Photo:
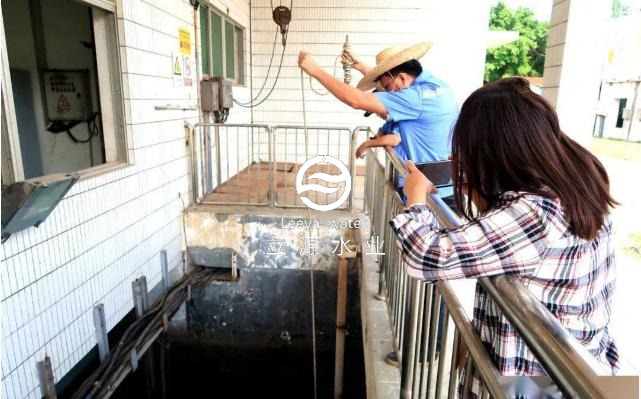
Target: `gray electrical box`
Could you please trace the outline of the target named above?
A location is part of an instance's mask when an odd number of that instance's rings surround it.
[[[202,112],[211,112],[216,111],[220,109],[219,93],[218,84],[211,80],[202,80],[200,83],[200,93],[201,99],[200,103]]]
[[[89,89],[89,75],[88,70],[51,70],[42,72],[45,95],[47,117],[48,121],[72,121],[87,120],[92,113]]]
[[[228,109],[233,107],[232,88],[231,84],[228,80],[220,79],[220,88],[221,90],[220,95],[222,107]]]
[[[218,76],[215,76],[208,79],[205,79],[200,82],[201,108],[202,112],[219,112],[233,107],[232,90],[230,82]]]

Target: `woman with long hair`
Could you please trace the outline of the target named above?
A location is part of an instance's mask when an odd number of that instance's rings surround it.
[[[404,189],[408,207],[390,222],[402,253],[407,274],[424,281],[434,281],[508,274],[515,275],[534,295],[598,361],[614,373],[619,368],[617,348],[608,331],[615,280],[614,248],[609,210],[616,203],[610,195],[607,172],[597,158],[562,132],[555,111],[545,99],[531,91],[528,82],[521,78],[507,78],[479,88],[464,103],[452,134],[452,162],[455,199],[467,222],[458,228],[440,229],[434,215],[426,205],[426,194],[434,189],[432,184],[410,161]],[[482,287],[477,283],[473,324],[500,373],[504,375],[545,375],[545,371]]]

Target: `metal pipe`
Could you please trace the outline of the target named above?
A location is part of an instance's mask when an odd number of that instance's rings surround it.
[[[436,285],[449,310],[451,316],[458,328],[459,333],[477,367],[482,380],[487,386],[491,394],[495,398],[504,398],[505,395],[498,382],[500,376],[486,350],[478,335],[472,326],[463,308],[448,282],[438,282]]]
[[[417,337],[417,327],[419,315],[419,299],[418,286],[419,282],[415,279],[410,279],[410,305],[409,309],[410,313],[410,324],[405,333],[408,337],[402,345],[402,349],[401,386],[401,398],[406,399],[411,399],[414,376],[413,366],[415,361],[416,354],[415,349]]]
[[[600,389],[596,382],[597,376],[595,370],[602,368],[596,360],[538,300],[515,279],[504,275],[500,275],[478,280],[517,331],[534,355],[567,396],[573,397],[606,398],[606,394]]]
[[[347,282],[348,260],[342,256],[338,262],[337,297],[336,324],[335,372],[334,379],[334,398],[339,399],[343,397],[343,390],[345,335],[346,309],[347,291]]]
[[[198,6],[194,7],[193,16],[194,38],[194,42],[195,48],[194,53],[196,76],[196,84],[195,84],[197,91],[197,106],[199,122],[202,122],[202,112],[200,111],[201,107],[200,88],[201,70],[199,49],[200,49],[198,30]]]
[[[189,123],[185,121],[184,126],[186,133],[187,137],[189,137],[189,152],[191,156],[191,174],[192,196],[192,201],[195,205],[199,200],[198,190],[199,192],[197,175],[198,171],[197,164],[197,156],[195,143],[196,137],[196,131]]]
[[[448,398],[454,398],[456,391],[456,384],[458,380],[457,366],[459,365],[457,363],[459,351],[461,343],[460,340],[460,335],[456,329],[456,325],[454,322],[454,340],[452,348],[452,353],[451,357],[449,378],[448,389]]]
[[[447,358],[447,348],[450,348],[449,331],[450,320],[449,315],[447,311],[444,312],[443,328],[441,338],[440,348],[441,352],[439,356],[435,389],[435,393],[434,397],[437,399],[441,398],[442,391],[444,382],[445,371],[446,367],[445,362]],[[450,374],[449,379],[454,378]]]

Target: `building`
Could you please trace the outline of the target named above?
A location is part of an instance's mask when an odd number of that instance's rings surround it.
[[[204,1],[196,12],[188,0],[42,0],[38,1],[2,0],[2,185],[26,179],[42,180],[42,176],[76,173],[81,177],[42,224],[13,233],[2,245],[0,276],[2,283],[2,397],[7,398],[40,397],[36,362],[50,356],[56,381],[62,380],[95,346],[93,307],[103,302],[108,331],[132,310],[131,281],[145,275],[150,289],[161,283],[161,251],[165,251],[169,270],[179,274],[184,263],[181,213],[191,197],[191,175],[185,123],[213,120],[210,114],[198,114],[198,77],[223,72],[232,83],[233,96],[240,102],[265,95],[274,83],[277,70],[281,73],[269,99],[255,108],[232,107],[227,123],[301,124],[301,83],[305,85],[309,123],[334,126],[379,125],[376,121],[309,90],[309,79],[302,80],[296,62],[298,51],[309,50],[326,69],[331,70],[348,34],[354,50],[372,63],[376,53],[386,46],[432,40],[435,44],[423,64],[453,84],[460,101],[482,82],[489,4],[485,2],[397,1],[386,3],[370,0],[293,2],[286,49],[273,21],[270,2],[240,0]],[[276,49],[271,71],[269,66],[273,45]],[[201,29],[206,23],[210,34]],[[467,13],[456,11],[465,6]]]
[[[641,23],[641,14],[637,13],[631,15],[615,18],[610,21],[607,39],[607,57],[604,64],[598,108],[595,120],[594,136],[613,138],[631,141],[641,141],[641,103],[638,99],[641,80],[641,31],[639,27]]]

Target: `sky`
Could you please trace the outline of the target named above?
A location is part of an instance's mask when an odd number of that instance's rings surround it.
[[[522,6],[526,7],[532,10],[538,20],[545,21],[549,21],[553,0],[501,0],[512,9]],[[637,11],[641,9],[641,0],[621,0],[622,4],[629,6],[631,10]],[[498,3],[498,0],[493,3]]]

